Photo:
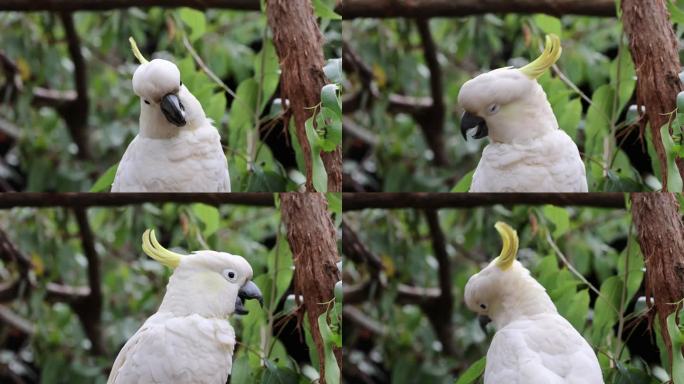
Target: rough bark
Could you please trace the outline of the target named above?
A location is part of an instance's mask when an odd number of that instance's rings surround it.
[[[327,202],[323,194],[317,193],[281,193],[281,208],[283,221],[287,228],[288,241],[293,254],[295,270],[294,277],[295,296],[302,296],[304,306],[311,328],[319,359],[319,370],[322,384],[325,384],[324,358],[324,344],[318,326],[318,317],[327,311],[329,302],[334,299],[334,287],[340,277],[336,264],[339,260],[337,248],[335,229],[327,209]],[[334,352],[340,367],[342,363],[341,348],[335,348]]]
[[[154,6],[165,7],[190,7],[198,9],[217,8],[241,10],[260,10],[259,0],[95,0],[34,0],[30,1],[24,0],[0,0],[0,11],[99,11],[117,9],[132,7],[150,7]]]
[[[684,298],[684,226],[678,204],[674,195],[670,193],[633,193],[632,198],[632,213],[646,267],[646,278],[645,282],[647,302],[652,298],[660,325],[663,338],[671,361],[672,357],[671,348],[672,344],[667,329],[666,322],[667,316],[676,309],[676,303]]]
[[[483,193],[469,194],[445,193],[343,193],[343,211],[349,211],[374,208],[395,209],[413,208],[417,209],[470,208],[478,206],[490,206],[500,204],[522,204],[533,205],[550,204],[562,206],[568,206],[572,205],[611,208],[625,208],[625,195],[621,193],[595,193],[591,194],[583,193]]]
[[[615,0],[472,0],[343,0],[337,10],[345,20],[363,17],[383,18],[396,17],[420,18],[435,17],[449,17],[488,13],[544,13],[556,16],[571,14],[597,16],[615,16]]]
[[[652,134],[653,142],[661,165],[660,169],[663,185],[667,185],[667,171],[666,154],[659,128],[668,123],[671,113],[676,110],[676,96],[682,89],[682,85],[678,75],[680,68],[677,39],[674,33],[667,9],[665,1],[661,0],[622,0],[622,7],[624,28],[630,39],[630,51],[635,64],[637,79],[637,106],[644,106]],[[678,162],[680,174],[684,177],[684,164],[680,158]],[[642,122],[642,132],[646,123],[645,118]]]
[[[320,92],[326,81],[323,69],[324,64],[323,49],[323,37],[317,24],[310,0],[268,0],[267,9],[268,23],[273,33],[273,39],[281,66],[281,98],[289,100],[289,108],[294,116],[297,136],[305,158],[306,174],[306,189],[313,192],[311,149],[306,138],[305,121],[311,117],[313,112],[312,108],[320,103]],[[329,152],[322,152],[321,156],[328,175],[328,192],[340,192],[342,185],[342,165],[341,148]]]

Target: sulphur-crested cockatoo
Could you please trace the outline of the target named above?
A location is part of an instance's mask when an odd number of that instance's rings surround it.
[[[129,145],[119,164],[112,187],[112,192],[230,192],[230,181],[226,158],[221,145],[219,133],[206,116],[200,103],[182,83],[179,70],[176,65],[166,60],[156,59],[148,62],[137,49],[135,42],[131,39],[134,52],[141,63],[133,75],[133,90],[140,98],[140,132]]]
[[[602,374],[596,355],[588,343],[569,322],[558,313],[554,304],[544,289],[516,259],[518,240],[516,231],[506,224],[499,221],[495,226],[503,240],[503,248],[500,255],[485,268],[470,278],[465,287],[465,301],[468,308],[491,319],[497,330],[487,353],[484,380],[484,384],[603,384]]]
[[[575,143],[559,126],[545,93],[536,80],[559,59],[562,51],[559,38],[550,34],[546,39],[546,47],[541,56],[531,63],[519,69],[510,67],[497,69],[480,75],[466,82],[459,92],[458,103],[465,111],[461,120],[461,130],[465,139],[467,130],[477,128],[474,138],[489,137],[490,142],[485,148],[472,178],[470,192],[587,192],[585,168]]]
[[[249,263],[240,256],[207,250],[185,255],[174,253],[162,247],[157,241],[153,231],[147,230],[143,236],[143,249],[145,253],[162,264],[174,269],[159,308],[126,343],[115,360],[107,384],[224,384],[231,372],[233,352],[236,340],[234,330],[226,318],[233,314],[247,314],[243,300],[254,299],[263,300],[260,290],[251,280],[253,272]]]

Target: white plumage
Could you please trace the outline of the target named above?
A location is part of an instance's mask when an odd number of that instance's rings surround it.
[[[563,130],[555,129],[529,142],[505,144],[493,142],[486,146],[472,180],[470,192],[588,192],[584,165],[580,159],[578,150],[571,138]]]
[[[489,137],[491,143],[486,146],[472,179],[470,192],[588,192],[585,168],[575,143],[564,131],[560,130],[556,118],[544,92],[536,79],[561,56],[560,42],[557,37],[547,37],[546,51],[537,60],[520,69],[510,67],[497,69],[480,75],[466,82],[461,88],[458,98],[459,105],[466,111],[461,119],[461,129],[465,138],[468,130],[477,128],[475,138]]]
[[[588,343],[566,319],[561,316],[545,290],[516,259],[518,241],[516,232],[505,223],[497,223],[496,227],[502,236],[504,243],[502,253],[484,269],[470,278],[465,288],[465,301],[468,308],[491,319],[497,329],[487,354],[484,384],[604,384],[597,357]]]
[[[251,280],[253,272],[248,262],[242,257],[226,253],[210,251],[200,251],[187,255],[179,255],[165,249],[157,242],[153,232],[147,231],[143,236],[143,248],[150,257],[174,269],[169,281],[165,295],[159,308],[126,343],[115,360],[107,384],[224,384],[231,372],[233,351],[236,342],[234,330],[226,318],[235,313],[242,314],[247,313],[242,301],[249,299],[258,299],[262,302],[261,292]]]
[[[175,316],[171,313],[154,313],[129,340],[120,352],[112,368],[112,375],[107,383],[114,384],[189,383],[225,384],[232,367],[232,355],[235,343],[235,335],[232,326],[225,320],[206,318],[196,314],[185,316]]]
[[[230,192],[230,180],[226,158],[221,145],[219,133],[206,116],[200,103],[180,81],[180,73],[176,65],[166,60],[156,59],[149,62],[143,62],[133,75],[133,90],[141,98],[140,132],[129,145],[119,164],[112,187],[112,192]]]

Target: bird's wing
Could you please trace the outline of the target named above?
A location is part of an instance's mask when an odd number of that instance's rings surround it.
[[[480,161],[472,179],[470,192],[587,192],[585,169],[576,146],[570,137],[562,130],[556,130],[541,137],[537,140],[522,144],[513,144],[491,143],[484,150]]]
[[[595,354],[588,344],[569,322],[557,314],[546,314],[535,318],[516,321],[504,327],[495,334],[488,352],[485,373],[485,384],[501,383],[522,384],[603,384],[602,374]]]
[[[235,343],[235,336],[232,328],[226,320],[207,319],[197,315],[178,317],[157,314],[150,318],[125,345],[116,359],[107,384],[179,384],[183,383],[212,384],[225,384],[232,367],[232,354]]]
[[[114,192],[230,192],[230,180],[226,158],[220,142],[220,137],[216,129],[207,121],[207,125],[191,131],[183,131],[176,137],[169,139],[154,139],[137,136],[129,146],[120,163],[112,190]]]

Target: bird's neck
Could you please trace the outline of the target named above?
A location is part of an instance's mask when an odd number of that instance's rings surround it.
[[[171,313],[176,316],[185,316],[193,314],[197,314],[207,318],[220,318],[225,319],[234,309],[237,292],[232,292],[229,285],[219,274],[211,272],[200,272],[177,269],[171,276],[163,299],[158,311]]]
[[[181,129],[168,122],[161,112],[145,108],[142,108],[141,111],[139,123],[140,128],[139,135],[143,137],[155,139],[169,139],[177,136]]]
[[[522,268],[520,272],[516,278],[506,281],[505,292],[501,295],[500,300],[498,305],[490,311],[490,316],[497,330],[502,328],[513,321],[544,313],[557,313],[557,309],[541,284],[531,277],[526,269]]]

